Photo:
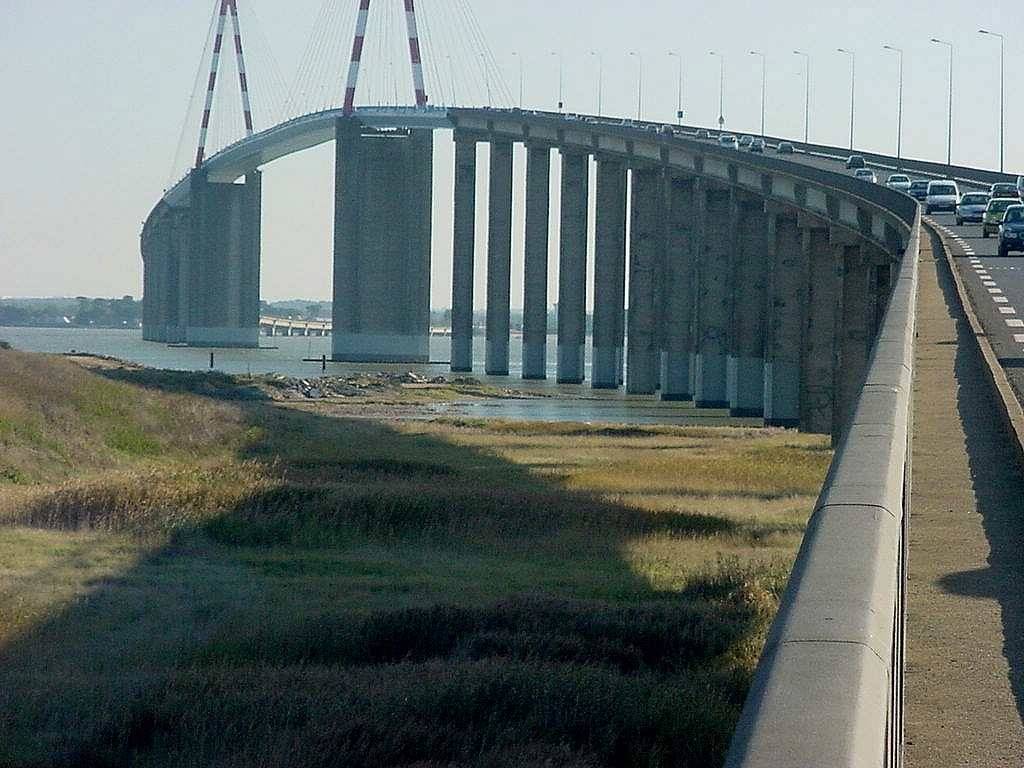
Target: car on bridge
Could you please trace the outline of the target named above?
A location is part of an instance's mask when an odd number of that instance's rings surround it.
[[[991,199],[1003,198],[1020,200],[1021,195],[1015,183],[995,183],[991,185],[989,193]]]
[[[719,146],[732,149],[739,149],[739,144],[735,135],[724,135],[719,137]]]
[[[859,155],[850,155],[846,162],[846,169],[855,169],[866,168],[866,162],[863,156]]]
[[[911,185],[911,181],[908,175],[902,174],[891,174],[888,178],[886,184],[888,188],[903,192],[909,192]]]
[[[749,148],[754,140],[753,136],[745,135],[739,139],[739,144],[740,148]]]
[[[873,170],[866,168],[861,168],[854,171],[854,177],[863,181],[873,184],[877,184],[878,182],[877,176]]]
[[[777,154],[794,154],[795,150],[794,145],[790,142],[780,142],[777,147]]]
[[[706,140],[710,138],[710,135],[707,129],[698,129],[695,135],[695,138],[701,140]]]
[[[929,182],[928,180],[913,180],[907,193],[919,201],[924,201],[927,197],[927,193]]]
[[[963,194],[956,210],[956,222],[958,226],[962,226],[966,222],[981,223],[990,199],[987,193],[972,192]]]
[[[1003,218],[1008,208],[1015,205],[1019,205],[1019,201],[1012,198],[999,198],[990,200],[986,209],[982,222],[982,234],[983,238],[987,238],[999,232],[999,228],[1003,221]]]
[[[1024,205],[1016,204],[1007,208],[1002,223],[999,228],[999,256],[1006,257],[1011,251],[1024,252]]]
[[[925,214],[941,211],[955,212],[960,200],[960,194],[956,181],[946,180],[929,181],[925,203]]]
[[[764,154],[766,147],[766,143],[764,139],[760,138],[754,138],[749,147],[749,151],[755,153],[759,153]]]

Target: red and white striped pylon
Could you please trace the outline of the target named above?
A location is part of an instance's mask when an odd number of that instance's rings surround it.
[[[221,0],[216,36],[211,61],[211,67],[195,165],[197,169],[203,164],[209,127],[217,81],[225,27],[228,15],[231,16],[233,29],[241,95],[247,136],[253,135],[253,121],[237,6],[237,0]]]
[[[427,102],[420,47],[414,0],[405,0],[405,7],[409,39],[410,55],[414,88],[417,107],[425,107]]]
[[[344,109],[345,114],[349,115],[354,112],[354,105],[364,47],[371,0],[361,0],[358,14],[345,94]],[[414,0],[404,0],[409,40],[410,58],[417,107],[425,107],[428,101],[425,85]]]

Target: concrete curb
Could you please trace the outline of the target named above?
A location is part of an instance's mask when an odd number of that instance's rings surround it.
[[[1014,445],[1019,465],[1024,469],[1024,411],[978,317],[966,286],[954,260],[952,259],[949,239],[935,227],[927,222],[922,222],[928,231],[933,240],[937,239],[942,245],[943,260],[951,275],[955,285],[960,306],[968,322],[977,345],[977,349],[985,363],[985,373],[998,403],[998,411],[1008,432],[1014,438]]]

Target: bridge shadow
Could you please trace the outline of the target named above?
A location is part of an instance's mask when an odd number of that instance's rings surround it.
[[[1024,718],[1024,477],[1015,452],[1009,448],[1014,438],[1008,432],[998,411],[991,385],[984,372],[985,363],[977,349],[973,331],[960,309],[960,299],[950,270],[955,268],[946,257],[936,258],[939,283],[956,328],[957,344],[955,371],[958,387],[956,416],[963,426],[973,487],[990,551],[986,568],[949,575],[940,582],[947,591],[965,596],[999,600],[1003,630],[1003,653],[1009,665],[1009,678],[1019,714]],[[933,235],[933,249],[936,254],[943,254],[941,241]]]
[[[648,535],[692,540],[736,533],[736,522],[713,516],[648,512],[567,487],[565,480],[507,460],[492,450],[455,444],[429,434],[411,434],[375,421],[337,418],[262,403],[220,381],[205,389],[183,375],[111,370],[100,374],[168,391],[190,391],[237,403],[253,439],[237,452],[248,468],[221,481],[243,487],[222,511],[155,540],[138,557],[87,537],[33,579],[42,585],[100,547],[113,563],[60,611],[0,647],[0,766],[238,765],[293,766],[469,766],[497,744],[496,765],[633,766],[645,754],[667,766],[719,765],[745,695],[748,675],[737,661],[764,627],[764,606],[750,595],[749,572],[722,568],[699,573],[680,589],[657,589],[626,557],[626,545]],[[47,498],[23,511],[24,523],[40,529],[78,531],[85,519],[117,525],[116,515],[176,514],[209,491],[187,489],[161,508],[157,495],[132,486],[134,507],[117,503],[116,496]]]

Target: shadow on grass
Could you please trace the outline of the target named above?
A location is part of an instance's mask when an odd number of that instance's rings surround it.
[[[957,343],[955,369],[958,386],[957,414],[963,427],[974,489],[990,550],[987,568],[952,575],[942,580],[942,586],[951,593],[998,600],[1000,604],[1004,638],[1003,651],[1009,665],[1009,676],[1019,714],[1024,716],[1024,561],[1024,479],[1014,451],[1010,449],[1013,439],[1004,426],[971,329],[960,309],[960,300],[949,269],[954,268],[947,259],[939,257],[937,261],[939,282],[950,314],[956,325]],[[942,242],[933,236],[932,247],[936,254],[942,254]]]
[[[171,535],[146,548],[132,567],[100,580],[53,618],[0,649],[0,765],[25,766],[525,766],[712,766],[720,763],[744,698],[758,645],[786,577],[777,569],[728,563],[694,576],[681,591],[657,591],[624,557],[625,545],[647,535],[698,538],[728,533],[735,524],[712,516],[646,512],[575,491],[488,452],[459,446],[430,435],[404,434],[378,422],[336,419],[237,398],[225,381],[215,385],[183,375],[114,371],[106,375],[146,386],[241,401],[251,438],[239,452],[242,469],[221,479],[230,489],[204,491],[133,488],[123,504],[117,494],[65,493],[24,510],[23,524],[52,529],[92,527],[117,533],[144,534],[180,507],[193,507]]]

